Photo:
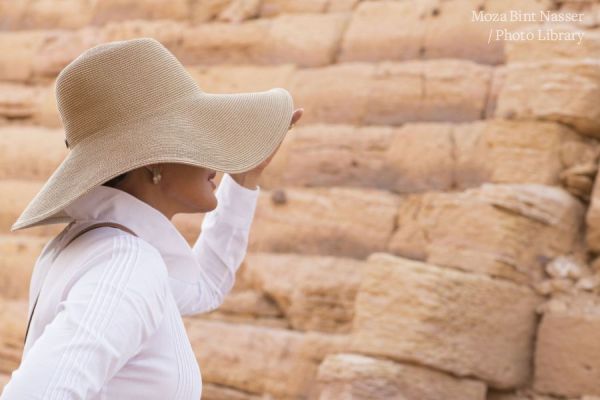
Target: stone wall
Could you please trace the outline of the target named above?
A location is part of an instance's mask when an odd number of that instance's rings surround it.
[[[64,226],[45,226],[9,233],[11,224],[67,154],[52,85],[59,71],[84,50],[101,42],[147,36],[158,39],[176,55],[206,92],[226,93],[286,87],[306,113],[289,134],[260,183],[262,189],[250,238],[249,252],[238,273],[235,286],[219,309],[207,314],[183,318],[203,375],[203,399],[248,399],[589,400],[600,398],[600,187],[596,179],[600,147],[600,1],[518,0],[164,0],[0,0],[0,388],[19,364],[27,319],[27,298],[31,268],[44,244]],[[581,21],[551,24],[532,21],[472,21],[473,12],[502,15],[512,11],[582,13]],[[173,221],[190,243],[198,236],[202,216],[177,215]],[[489,40],[492,33],[501,30],[536,33],[540,40]],[[543,32],[584,33],[580,44],[567,40],[541,40]]]

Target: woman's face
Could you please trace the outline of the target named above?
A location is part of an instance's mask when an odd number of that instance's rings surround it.
[[[128,172],[124,180],[115,187],[125,191],[160,211],[170,220],[177,213],[204,213],[214,210],[217,206],[217,200],[215,196],[215,189],[214,177],[217,171],[201,167],[177,163],[161,163],[144,166]],[[157,185],[153,183],[153,168],[158,168],[161,174],[161,178]]]
[[[170,163],[156,165],[161,169],[161,180],[156,186],[161,186],[164,197],[168,202],[173,213],[203,213],[208,212],[216,208],[217,204],[217,200],[214,193],[216,186],[214,182],[216,174],[215,170],[184,164]]]

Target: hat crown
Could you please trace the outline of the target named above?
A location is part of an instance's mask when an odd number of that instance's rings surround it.
[[[64,68],[59,74],[56,81],[56,99],[69,148],[73,148],[79,141],[98,133],[107,128],[130,123],[165,110],[202,92],[197,84],[185,68],[173,54],[159,42],[152,38],[138,38],[129,40],[105,43],[92,47],[81,54]]]

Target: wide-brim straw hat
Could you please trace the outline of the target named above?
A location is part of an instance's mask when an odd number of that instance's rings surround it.
[[[37,226],[72,221],[63,209],[79,197],[97,186],[123,173],[148,164],[173,162],[198,166],[228,173],[236,173],[248,171],[269,157],[283,140],[290,126],[294,109],[292,96],[287,90],[277,87],[266,91],[218,94],[204,92],[174,55],[157,40],[147,37],[103,43],[88,49],[66,66],[58,75],[55,89],[58,107],[65,131],[65,143],[69,150],[68,154],[12,226],[11,231]]]

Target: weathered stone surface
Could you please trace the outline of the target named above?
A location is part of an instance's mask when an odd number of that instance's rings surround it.
[[[331,0],[313,0],[297,2],[298,1],[280,0],[262,0],[260,6],[260,17],[271,17],[282,14],[303,13],[319,13],[325,11]]]
[[[393,1],[373,1],[369,2],[360,2],[352,14],[352,18],[343,39],[338,62],[396,60],[418,59],[425,33],[425,25],[423,21],[425,10],[417,2]]]
[[[140,2],[139,0],[104,0],[99,2],[93,2],[94,6],[92,12],[91,23],[97,25],[102,25],[108,22],[112,22],[135,19],[146,20],[160,19],[171,20],[184,20],[188,18],[189,4],[203,2],[190,2],[186,0],[171,0],[167,2],[160,0],[145,0]]]
[[[0,235],[0,263],[0,298],[5,299],[19,299],[26,300],[28,299],[31,275],[34,265],[44,246],[51,238],[33,236],[27,237],[23,235]]]
[[[585,394],[600,396],[600,345],[598,341],[598,332],[600,328],[600,297],[596,294],[581,293],[566,299],[566,307],[562,310],[555,310],[544,313],[539,329],[536,346],[534,388],[543,393],[565,396],[580,396]]]
[[[234,23],[240,23],[240,22],[258,17],[260,12],[261,0],[237,0],[229,2],[231,3],[217,15],[216,19],[219,21],[224,21]]]
[[[261,19],[235,24],[220,22],[192,26],[183,30],[181,34],[182,45],[176,55],[183,63],[209,65],[233,63],[275,64],[291,62],[304,67],[313,67],[325,65],[332,62],[348,17],[347,13],[333,13],[331,14],[305,15],[283,15],[269,20]],[[314,32],[313,36],[307,36],[307,32]],[[196,39],[202,36],[202,40]]]
[[[33,66],[33,73],[36,77],[50,79],[55,78],[62,69],[84,51],[102,42],[102,38],[99,34],[98,29],[94,27],[86,27],[76,31],[50,31],[44,41],[39,47],[32,58]]]
[[[560,124],[551,122],[495,120],[458,124],[436,123],[409,123],[397,128],[384,126],[360,127],[336,124],[312,124],[295,128],[291,131],[261,179],[261,186],[270,189],[286,186],[346,186],[385,189],[398,193],[411,193],[435,190],[463,189],[480,185],[487,182],[502,183],[538,183],[552,185],[562,185],[573,194],[584,199],[589,196],[596,169],[595,165],[600,149],[597,141],[580,135]]]
[[[597,166],[596,159],[572,166],[562,171],[560,175],[561,181],[564,187],[587,204],[590,202],[593,187],[597,173]]]
[[[40,94],[40,88],[32,86],[14,83],[0,83],[0,115],[7,118],[14,119],[19,119],[32,118],[39,109],[38,100]]]
[[[249,64],[265,64],[261,48],[269,36],[269,31],[272,25],[269,21],[259,19],[239,24],[232,24],[220,22],[196,25],[181,31],[181,47],[176,56],[185,64],[196,64],[207,65],[244,63]]]
[[[167,20],[159,20],[153,21],[136,19],[127,21],[111,22],[101,27],[98,27],[98,34],[102,41],[107,41],[126,40],[144,36],[152,37],[159,41],[179,58],[180,48],[184,31],[190,28],[190,24],[185,24],[177,21]]]
[[[394,227],[399,199],[390,193],[373,189],[358,189],[333,187],[304,189],[296,188],[287,188],[279,190],[261,191],[249,240],[249,251],[274,252],[278,253],[293,252],[307,254],[321,254],[362,258],[372,252],[385,249]]]
[[[254,394],[265,393],[280,399],[289,399],[307,396],[314,390],[318,365],[326,355],[347,350],[348,338],[344,335],[331,335],[312,332],[304,334],[294,331],[195,319],[184,320],[192,344],[198,360],[204,382],[222,385]]]
[[[445,373],[416,365],[397,363],[388,360],[372,358],[357,354],[345,353],[328,355],[320,365],[318,372],[318,380],[322,388],[319,400],[334,400],[345,398],[358,400],[377,399],[404,399],[437,400],[441,399],[452,400],[486,400],[486,387],[485,383],[470,379],[461,379]]]
[[[289,81],[297,68],[291,64],[281,64],[283,65],[271,66],[235,65],[219,65],[218,67],[204,66],[191,66],[187,68],[188,71],[202,89],[207,92],[220,93],[234,93],[246,91],[259,91],[266,90],[273,87],[286,87]]]
[[[394,136],[392,127],[358,127],[342,125],[313,124],[305,127],[300,125],[290,132],[270,164],[269,169],[265,169],[261,181],[262,187],[275,188],[285,185],[304,186],[345,186],[389,189],[391,170],[387,172],[384,157]]]
[[[491,76],[491,68],[466,61],[452,60],[432,60],[430,61],[410,61],[401,63],[385,62],[374,64],[353,62],[312,69],[300,69],[293,76],[289,84],[290,90],[294,95],[295,103],[304,106],[306,117],[305,123],[320,122],[371,125],[399,125],[407,122],[424,121],[441,121],[460,122],[480,119],[485,110]],[[352,81],[353,85],[348,85],[347,81]]]
[[[52,130],[36,126],[20,127],[6,126],[0,128],[0,179],[20,179],[32,181],[45,181],[61,163],[68,153],[64,143],[64,131],[60,129]]]
[[[20,21],[26,13],[28,2],[15,2],[11,0],[0,0],[0,29],[8,31],[17,29]]]
[[[34,66],[33,61],[40,48],[48,35],[45,31],[34,31],[12,32],[0,31],[0,76],[3,81],[25,82],[32,79]]]
[[[274,18],[271,24],[268,37],[262,43],[261,50],[268,64],[275,64],[292,62],[300,67],[315,67],[328,65],[334,63],[344,30],[349,20],[349,13],[332,13],[317,15],[313,14],[299,15],[284,15]]]
[[[600,32],[587,30],[583,30],[572,25],[562,24],[560,25],[555,24],[544,27],[536,26],[527,27],[522,29],[523,32],[534,32],[536,40],[519,40],[506,42],[506,58],[508,63],[521,62],[534,62],[542,60],[555,59],[600,58]],[[583,34],[581,42],[577,41],[563,40],[539,40],[540,36],[538,32],[542,28],[542,35],[547,35],[548,31],[564,33],[568,33],[573,35],[578,33]]]
[[[562,188],[537,184],[484,184],[480,187],[460,192],[431,192],[420,195],[408,195],[403,198],[398,215],[397,229],[389,243],[388,252],[406,257],[425,261],[429,263],[500,277],[523,283],[539,281],[543,276],[543,266],[546,261],[558,255],[572,252],[579,254],[582,244],[581,229],[584,219],[584,206]]]
[[[515,63],[507,66],[507,74],[502,89],[499,94],[497,102],[496,116],[503,118],[538,119],[556,121],[572,126],[580,133],[600,139],[600,110],[596,105],[596,100],[600,95],[600,61],[596,59],[574,60],[551,60],[527,63]]]
[[[453,157],[455,145],[452,136],[453,127],[449,124],[427,123],[405,124],[393,132],[392,140],[383,157],[384,161],[381,166],[379,173],[389,189],[398,193],[411,193],[432,190],[445,190],[453,187],[455,178],[455,161]]]
[[[586,230],[585,237],[587,246],[592,250],[596,252],[600,252],[600,180],[596,179],[594,185],[593,185],[591,201],[585,218]]]
[[[549,0],[534,1],[504,0],[457,0],[453,1],[435,1],[429,8],[429,12],[425,20],[426,32],[423,43],[423,58],[457,58],[473,60],[479,63],[494,64],[502,63],[504,59],[504,48],[507,41],[503,35],[505,30],[511,32],[531,23],[509,15],[511,11],[518,11],[522,13],[535,13],[539,15],[540,10],[552,9],[553,3]],[[486,14],[507,13],[508,17],[506,22],[500,21],[480,22],[472,15],[481,11]]]
[[[526,121],[487,120],[468,124],[460,124],[453,126],[453,136],[455,147],[453,156],[456,163],[456,183],[459,188],[472,187],[486,182],[503,183],[537,183],[551,185],[560,185],[560,173],[565,169],[590,163],[595,163],[600,149],[596,140],[586,138],[558,123]]]
[[[483,380],[493,387],[508,388],[523,385],[530,377],[530,363],[536,324],[535,308],[542,300],[529,287],[477,274],[466,273],[397,257],[383,253],[374,253],[368,259],[369,265],[356,300],[356,314],[352,339],[352,351],[388,357],[398,361],[409,361],[444,370],[459,376],[475,376]]]
[[[503,64],[495,67],[492,71],[492,75],[488,95],[486,102],[486,107],[484,111],[484,118],[489,119],[493,118],[496,110],[497,102],[498,95],[502,88],[506,75],[506,68]]]
[[[20,364],[22,355],[23,345],[28,318],[28,305],[27,301],[12,301],[0,299],[0,329],[0,373],[7,374],[11,374]]]
[[[188,2],[189,6],[189,14],[190,22],[193,24],[203,23],[212,20],[230,4],[230,0],[209,0],[207,1],[200,1]]]
[[[512,32],[532,23],[514,16],[508,21],[478,21],[472,13],[509,13],[513,11],[538,13],[542,10],[553,9],[553,3],[548,0],[537,1],[475,0],[433,1],[369,1],[359,3],[354,10],[351,23],[345,36],[340,55],[340,61],[374,61],[391,60],[455,58],[466,59],[485,64],[500,64],[504,59],[504,49],[505,43],[504,30]]]
[[[246,258],[247,265],[242,278],[258,291],[262,292],[282,310],[293,329],[305,331],[312,330],[335,333],[346,333],[350,331],[354,315],[354,306],[356,294],[361,281],[364,262],[351,259],[322,256],[304,256],[287,254],[250,253]]]
[[[280,317],[284,315],[281,310],[271,297],[260,291],[247,289],[248,290],[233,291],[228,294],[219,308],[221,312],[236,314],[243,314],[255,316],[274,317]]]
[[[288,320],[280,317],[267,317],[244,314],[238,314],[221,311],[220,309],[201,315],[201,319],[224,322],[247,325],[280,329],[292,329]]]
[[[232,400],[265,400],[265,396],[259,395],[249,394],[243,391],[232,389],[228,387],[221,385],[203,382],[202,387],[202,391],[201,396],[203,400],[225,400],[223,399]]]
[[[62,120],[58,111],[55,89],[55,81],[54,83],[43,86],[37,89],[36,107],[37,107],[33,116],[32,122],[38,125],[50,128],[63,128]]]
[[[300,69],[291,77],[288,90],[294,95],[294,104],[301,104],[304,109],[304,113],[302,117],[301,124],[308,124],[318,122],[356,124],[360,125],[366,112],[368,102],[371,101],[372,79],[376,67],[368,63],[343,63],[336,65],[319,68],[310,68]],[[411,93],[416,90],[411,88],[403,88],[402,94],[407,92]],[[348,82],[353,82],[349,87]]]
[[[517,389],[508,391],[506,390],[499,390],[492,388],[488,388],[487,395],[487,400],[600,400],[596,398],[586,396],[573,398],[557,397],[554,396],[541,394],[537,392],[530,387],[523,387]]]
[[[446,121],[455,122],[476,120],[481,118],[485,109],[491,77],[491,68],[463,60],[431,60],[429,61],[409,61],[402,63],[383,62],[377,65],[370,87],[371,91],[363,124],[372,124],[398,125],[405,122],[420,121]]]
[[[0,392],[1,394],[4,387],[5,387],[9,380],[10,380],[11,376],[10,374],[6,374],[2,373],[1,375],[0,373]]]
[[[84,26],[90,23],[95,3],[90,1],[80,0],[61,1],[47,0],[23,1],[15,2],[10,0],[5,2],[14,6],[21,3],[24,10],[20,13],[14,13],[4,20],[3,26],[11,30],[18,29],[30,29],[34,30],[51,29],[76,29]]]
[[[3,29],[10,30],[20,29],[43,30],[57,29],[72,30],[80,29],[88,25],[103,25],[109,22],[136,19],[150,20],[155,19],[169,19],[182,20],[188,18],[189,6],[187,0],[177,0],[166,2],[162,0],[104,0],[99,2],[84,0],[55,1],[51,0],[18,1],[2,0],[0,4],[0,25]],[[194,3],[195,8],[205,7],[211,1],[203,1]]]

